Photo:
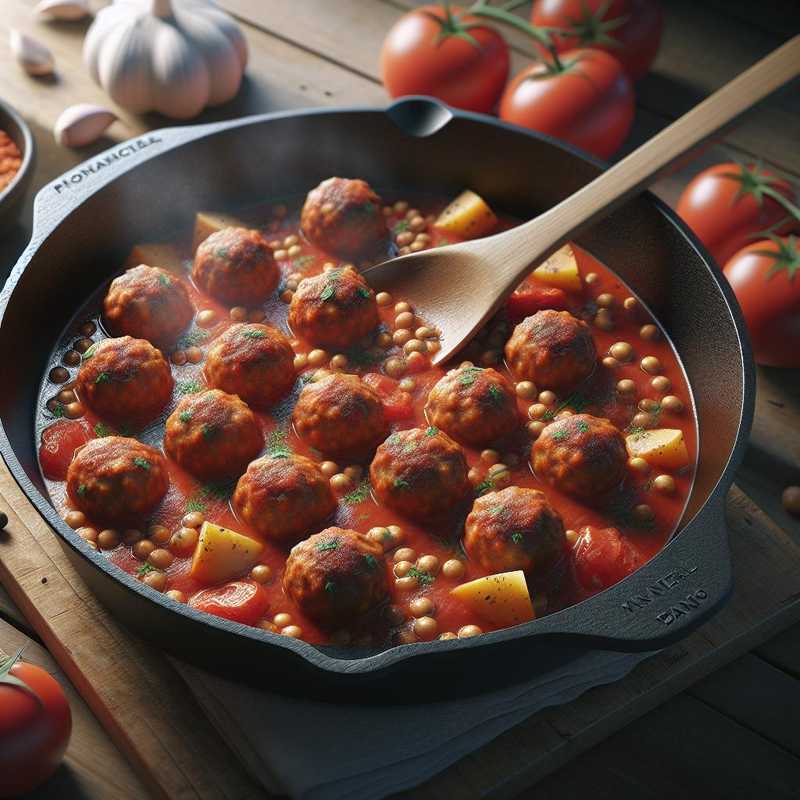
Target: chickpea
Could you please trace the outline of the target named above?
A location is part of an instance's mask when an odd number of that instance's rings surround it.
[[[132,550],[134,556],[141,561],[145,561],[153,550],[155,550],[155,545],[148,539],[143,539],[133,545]]]
[[[417,384],[415,378],[407,377],[402,379],[399,383],[399,388],[403,391],[407,392],[411,392],[415,389]]]
[[[398,644],[409,644],[414,643],[418,641],[416,636],[412,629],[404,629],[399,631],[396,638]]]
[[[644,474],[648,473],[650,470],[650,465],[646,460],[640,457],[633,457],[628,460],[628,467],[639,473]]]
[[[388,376],[397,379],[403,377],[407,370],[407,365],[405,360],[401,358],[393,358],[395,357],[387,359],[383,368]]]
[[[403,591],[410,591],[418,587],[418,581],[417,577],[406,574],[406,575],[395,579],[395,585],[398,590]]]
[[[393,572],[396,578],[402,578],[408,575],[408,574],[414,566],[412,562],[407,560],[399,560],[393,568]]]
[[[258,628],[274,633],[278,633],[278,628],[274,624],[274,623],[268,620],[261,620],[258,624]]]
[[[244,322],[247,318],[247,309],[243,307],[239,306],[235,306],[230,309],[229,314],[230,318],[234,321],[239,322]]]
[[[800,486],[787,486],[782,493],[782,503],[785,510],[790,514],[796,516],[800,516]]]
[[[161,592],[166,588],[167,582],[167,577],[165,573],[157,571],[146,573],[142,580],[145,584],[157,591]]]
[[[521,381],[516,384],[515,389],[517,396],[524,400],[529,400],[536,396],[537,388],[533,382],[525,380],[527,381]]]
[[[403,231],[395,236],[395,241],[398,246],[406,246],[410,244],[414,241],[415,237],[413,233],[409,231]]]
[[[298,245],[293,245],[287,249],[287,255],[291,258],[295,258],[301,255],[303,249]]]
[[[408,210],[409,206],[408,202],[404,201],[397,201],[394,205],[394,212],[398,214],[405,214]]]
[[[640,329],[640,337],[648,341],[654,341],[658,339],[660,335],[660,332],[657,326],[653,324],[645,324]]]
[[[651,414],[643,412],[635,414],[631,422],[632,427],[645,428],[651,428],[655,426],[656,422],[656,418]]]
[[[663,398],[661,402],[662,409],[672,413],[681,413],[684,408],[683,402],[676,396],[672,395],[668,395]]]
[[[482,472],[474,467],[469,469],[467,476],[470,483],[474,486],[476,486],[481,483],[483,479]]]
[[[418,252],[426,248],[426,244],[420,241],[414,240],[408,247],[409,252]]]
[[[54,367],[50,372],[48,376],[50,381],[57,384],[65,383],[69,379],[70,375],[69,371],[63,367]]]
[[[392,296],[387,292],[379,292],[375,298],[377,305],[383,307],[391,305],[392,301]]]
[[[463,576],[465,569],[464,563],[458,559],[449,559],[442,565],[442,574],[447,578],[455,580]]]
[[[535,403],[528,407],[528,415],[530,419],[534,420],[538,420],[543,418],[547,414],[549,410],[547,406],[541,403]]]
[[[491,449],[486,449],[481,452],[480,457],[482,462],[490,466],[496,464],[500,461],[500,457],[499,453],[495,450]]]
[[[673,494],[676,490],[676,484],[674,478],[669,475],[663,474],[657,476],[653,481],[653,488],[666,494]]]
[[[432,337],[436,335],[436,332],[431,328],[427,326],[418,327],[414,333],[415,339],[425,340]]]
[[[394,562],[396,563],[404,561],[414,562],[417,557],[417,553],[413,548],[407,547],[402,547],[396,551],[393,557]]]
[[[654,413],[658,411],[660,407],[658,401],[648,398],[643,398],[638,402],[638,407],[641,411],[650,413]]]
[[[399,314],[413,311],[411,306],[408,302],[402,301],[396,304],[394,308],[395,313]]]
[[[312,367],[320,367],[327,363],[329,359],[328,353],[322,349],[314,349],[307,354],[307,364]]]
[[[98,537],[98,533],[96,529],[91,527],[81,527],[76,531],[79,536],[87,542],[96,543]]]
[[[202,351],[196,345],[191,347],[187,348],[185,352],[187,361],[192,364],[196,364],[201,362],[202,358]]]
[[[73,347],[77,351],[82,354],[86,352],[94,343],[92,339],[87,337],[82,337],[74,342]]]
[[[528,423],[527,428],[529,434],[533,439],[537,439],[541,434],[546,426],[544,422],[536,420],[538,421],[532,421]]]
[[[611,356],[619,361],[624,362],[630,361],[633,356],[633,347],[627,342],[622,341],[614,344],[610,347],[609,352]]]
[[[438,639],[442,641],[449,640],[457,639],[458,638],[455,633],[449,631],[443,633],[439,635]]]
[[[77,351],[73,349],[66,352],[63,357],[62,360],[65,365],[74,367],[79,365],[81,361],[81,354]]]
[[[204,515],[198,511],[193,511],[184,515],[181,521],[182,526],[192,528],[198,528],[202,526],[205,521]]]
[[[598,328],[605,331],[610,331],[614,329],[614,322],[610,310],[606,308],[600,308],[597,313],[594,319],[594,325]]]
[[[80,402],[76,401],[67,404],[64,408],[64,415],[69,419],[78,419],[84,415],[84,407]]]
[[[459,364],[459,368],[469,368],[474,366],[474,362],[466,360]]]
[[[434,607],[433,603],[428,597],[417,597],[410,602],[409,609],[413,616],[417,618],[432,614]]]
[[[408,354],[405,360],[407,368],[412,372],[419,372],[425,369],[429,366],[429,362],[427,356],[420,352],[415,351]]]
[[[388,332],[382,331],[376,338],[376,345],[383,349],[387,349],[392,346],[393,341],[392,337]]]
[[[166,570],[174,561],[174,555],[168,550],[159,548],[152,551],[148,557],[148,563],[160,570]]]
[[[458,632],[458,638],[471,638],[479,635],[483,633],[482,629],[478,625],[469,624],[461,627]]]
[[[630,394],[634,393],[636,389],[636,385],[634,381],[630,379],[623,379],[617,382],[616,387],[617,391],[621,394]]]
[[[554,392],[549,390],[545,390],[540,393],[538,399],[540,403],[546,406],[550,406],[554,405],[557,401],[557,397]]]
[[[77,400],[75,393],[73,389],[63,389],[56,394],[56,399],[62,404],[68,404]]]
[[[639,307],[638,301],[635,297],[629,296],[623,302],[623,306],[626,311],[631,312],[637,311]]]
[[[87,521],[84,513],[76,510],[70,510],[65,514],[64,519],[69,528],[76,529],[83,527]]]
[[[187,599],[185,594],[182,591],[173,589],[166,592],[166,596],[178,603],[185,603]]]
[[[169,547],[171,551],[177,555],[184,556],[192,554],[196,547],[199,537],[199,533],[196,528],[188,527],[181,527],[172,535],[169,541]]]
[[[634,518],[639,522],[645,524],[652,522],[655,516],[651,507],[646,504],[641,504],[634,507],[633,513]]]
[[[217,321],[217,312],[212,309],[203,309],[197,314],[196,323],[200,328],[211,328]]]
[[[592,272],[585,274],[584,281],[587,285],[591,285],[596,283],[599,279],[599,274]]]
[[[402,347],[408,342],[412,340],[413,336],[410,330],[406,329],[397,329],[392,336],[392,340],[395,345]]]
[[[404,537],[404,533],[403,529],[399,526],[395,525],[390,525],[386,527],[389,532],[391,539],[391,546],[395,547],[402,543]]]
[[[427,347],[425,342],[419,339],[413,338],[406,342],[403,349],[406,354],[417,353],[423,353],[427,352]]]
[[[116,548],[120,543],[120,536],[118,531],[113,529],[107,529],[100,531],[97,537],[97,543],[101,550],[110,550]]]
[[[332,490],[337,493],[345,493],[353,489],[353,482],[347,474],[343,473],[337,473],[330,477],[330,485]]]
[[[424,218],[418,215],[411,218],[409,222],[409,229],[417,233],[421,232],[426,227],[426,223]]]
[[[661,375],[653,378],[650,383],[651,387],[656,391],[662,393],[669,391],[671,387],[671,382],[668,377]]]
[[[370,529],[369,530],[366,535],[369,540],[379,545],[385,549],[386,545],[391,540],[391,535],[386,527],[377,526]]]
[[[429,616],[422,616],[415,620],[413,624],[413,630],[417,637],[424,641],[429,641],[433,639],[438,632],[438,624],[434,618]]]
[[[152,525],[148,531],[148,537],[154,545],[162,545],[169,541],[171,533],[169,529],[162,525]]]
[[[286,612],[280,612],[273,617],[273,622],[278,628],[282,628],[287,626],[292,623],[292,618],[290,614]]]
[[[642,370],[651,374],[657,374],[661,369],[661,365],[659,360],[653,356],[646,356],[640,361],[640,366]]]
[[[302,629],[298,626],[294,625],[290,625],[280,629],[280,634],[288,637],[297,639],[302,637]]]
[[[496,350],[486,350],[481,354],[480,361],[481,365],[486,367],[491,366],[497,364],[500,358],[500,353]]]
[[[324,461],[320,463],[319,468],[323,475],[330,478],[334,475],[339,472],[339,467],[336,462],[330,461]]]
[[[254,309],[249,312],[248,317],[249,322],[257,323],[264,320],[266,315],[262,309]]]
[[[597,306],[601,308],[611,308],[615,303],[615,299],[613,295],[609,293],[603,293],[597,296],[596,301]]]
[[[395,327],[401,329],[411,329],[416,321],[413,313],[409,311],[404,311],[396,316],[395,321]]]
[[[283,242],[284,247],[288,248],[297,244],[299,240],[297,235],[292,234],[286,237]]]
[[[293,298],[294,291],[288,288],[281,292],[280,297],[281,301],[287,304],[290,304]]]
[[[416,565],[419,570],[433,576],[437,575],[441,569],[440,564],[440,560],[434,555],[427,554],[420,557],[417,561]]]
[[[579,537],[579,535],[577,531],[573,529],[567,529],[565,532],[565,538],[570,547],[574,547]]]
[[[182,350],[175,350],[171,355],[171,362],[177,366],[182,366],[187,363],[187,359],[186,352]]]
[[[604,367],[611,369],[617,368],[620,364],[618,360],[611,356],[605,356],[601,361]]]
[[[132,546],[143,538],[142,532],[137,529],[126,529],[122,535],[122,543],[127,546]]]
[[[344,370],[347,366],[348,360],[346,355],[342,354],[336,354],[331,358],[330,363],[330,367],[335,370]]]

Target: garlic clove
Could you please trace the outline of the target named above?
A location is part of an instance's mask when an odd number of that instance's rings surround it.
[[[10,30],[10,48],[20,66],[30,75],[37,76],[43,76],[52,74],[54,70],[54,57],[47,47],[35,39],[15,29]]]
[[[88,0],[41,0],[36,5],[33,10],[35,14],[46,19],[74,21],[82,19],[90,15],[90,11]]]
[[[78,104],[67,108],[59,116],[54,126],[54,136],[58,144],[67,147],[80,147],[94,143],[117,118],[116,114],[103,107],[90,104]]]

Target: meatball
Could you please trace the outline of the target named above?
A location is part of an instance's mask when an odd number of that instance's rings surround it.
[[[103,315],[107,329],[115,335],[120,336],[126,335],[147,340],[157,345],[172,345],[192,320],[194,309],[184,282],[179,278],[162,269],[144,265],[140,265],[127,271],[112,281],[104,300]]]
[[[101,417],[121,424],[144,425],[157,417],[172,397],[173,381],[171,370],[162,353],[146,340],[125,336],[103,340],[93,345],[84,353],[77,378],[76,388],[81,400]]]
[[[343,259],[353,259],[374,253],[386,242],[388,231],[381,209],[381,200],[364,180],[333,177],[324,181],[308,193],[301,214],[301,229],[307,239],[322,249]]]
[[[532,465],[537,476],[559,490],[584,500],[603,494],[621,483],[626,473],[627,455],[625,440],[619,430],[606,419],[597,418],[587,414],[579,414],[556,420],[546,427],[534,444],[532,451]]]
[[[289,323],[295,334],[303,337],[317,346],[341,349],[346,349],[364,338],[376,328],[379,322],[378,312],[374,294],[361,275],[350,266],[325,272],[302,280],[292,298],[289,309]]]
[[[283,591],[311,620],[326,628],[350,627],[358,617],[384,601],[387,597],[386,567],[382,548],[355,531],[336,527],[330,527],[296,544],[287,558],[283,580]]]
[[[302,391],[293,412],[293,423],[297,434],[310,445],[329,457],[359,460],[370,456],[387,435],[389,429],[381,400],[377,392],[354,375],[332,374],[322,379],[308,384]]]
[[[540,574],[564,556],[566,547],[564,526],[561,517],[551,506],[543,492],[533,489],[513,486],[500,491],[488,493],[476,499],[471,512],[466,519],[463,546],[468,556],[487,572],[494,573],[522,569],[527,573]]]
[[[271,457],[267,456],[252,462],[245,473],[239,480],[233,496],[233,503],[237,513],[251,528],[265,538],[285,544],[293,544],[321,524],[333,513],[337,504],[331,490],[329,482],[311,459],[297,455]]]
[[[428,419],[431,424],[440,428],[460,443],[475,446],[483,446],[504,437],[517,427],[518,419],[516,395],[506,378],[493,369],[483,369],[473,366],[466,366],[448,371],[434,386],[429,393],[425,410]]]
[[[289,394],[296,380],[296,370],[294,366],[294,352],[286,336],[275,327],[261,324],[240,323],[232,325],[213,342],[207,353],[204,373],[208,384],[231,394],[237,394],[251,406],[258,409],[268,408]]]
[[[243,473],[248,463],[257,456],[263,447],[264,439],[260,425],[252,411],[238,396],[212,389],[185,396],[167,420],[164,439],[164,448],[167,454],[187,471],[201,480],[214,481],[237,477]]]
[[[568,390],[586,379],[594,370],[597,358],[595,345],[588,325],[566,311],[542,310],[527,318],[517,325],[505,347],[505,355],[510,368],[518,379],[534,381],[540,388],[556,390]]]
[[[265,301],[277,286],[280,274],[266,240],[257,230],[234,227],[228,227],[214,233],[204,240],[197,249],[193,263],[192,276],[197,285],[217,300],[228,305],[238,305],[255,306]]]
[[[67,478],[67,492],[72,503],[94,523],[114,525],[141,522],[141,518],[153,510],[165,495],[169,486],[166,460],[160,452],[134,439],[116,436],[109,436],[92,440],[78,450],[68,469]]]
[[[463,502],[469,494],[470,486],[467,476],[467,464],[462,450],[451,438],[434,427],[423,429],[417,428],[394,432],[378,448],[370,469],[372,487],[380,502],[414,519],[423,519],[440,515]]]

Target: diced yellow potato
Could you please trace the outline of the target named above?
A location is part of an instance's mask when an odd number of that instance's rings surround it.
[[[179,251],[174,245],[165,243],[142,243],[136,245],[130,252],[125,263],[125,268],[128,269],[142,264],[154,267],[158,267],[179,274],[183,272],[183,263]]]
[[[583,288],[574,251],[570,245],[566,244],[533,271],[533,276],[542,282],[569,291],[579,291]]]
[[[640,457],[653,466],[670,469],[675,469],[685,466],[690,462],[682,431],[675,429],[651,429],[631,434],[626,437],[626,443],[628,452],[631,457]]]
[[[460,585],[451,590],[451,595],[459,599],[484,620],[497,626],[508,627],[534,619],[534,612],[523,571],[517,570],[483,577]]]
[[[461,238],[468,239],[478,238],[490,232],[497,225],[497,218],[485,201],[473,191],[466,190],[453,200],[441,213],[435,222],[434,227],[445,233],[451,233]]]
[[[196,215],[193,237],[192,251],[194,252],[201,243],[212,234],[226,227],[243,227],[248,228],[252,227],[239,218],[225,214],[213,212],[198,212]]]
[[[201,528],[190,571],[193,578],[204,583],[213,584],[229,581],[240,576],[252,568],[258,561],[264,548],[262,543],[249,537],[206,521]]]

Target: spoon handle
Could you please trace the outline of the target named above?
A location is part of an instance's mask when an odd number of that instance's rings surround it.
[[[794,37],[716,92],[578,191],[543,214],[524,224],[491,238],[496,263],[504,264],[508,287],[516,286],[528,270],[533,259],[547,256],[574,235],[643,190],[654,177],[705,139],[782,85],[800,74],[800,35]]]

